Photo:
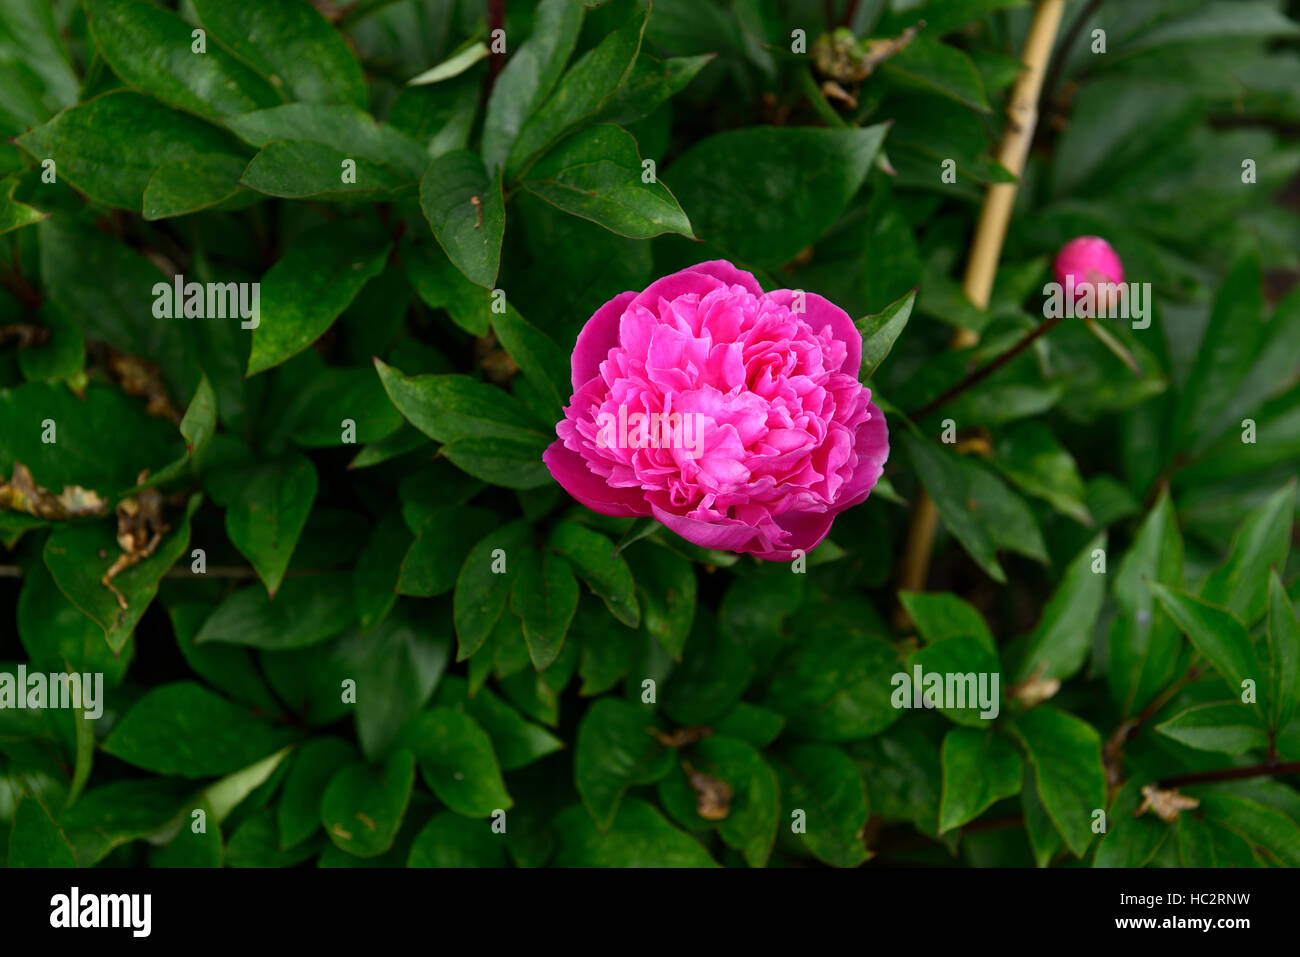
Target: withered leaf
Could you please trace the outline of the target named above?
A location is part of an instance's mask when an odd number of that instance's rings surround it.
[[[65,486],[58,495],[36,484],[29,469],[20,462],[15,461],[12,479],[6,480],[0,477],[0,510],[22,512],[42,519],[61,520],[103,513],[107,504],[95,491],[78,486]]]

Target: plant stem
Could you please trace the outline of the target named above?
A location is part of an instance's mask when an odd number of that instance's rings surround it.
[[[926,416],[982,381],[1025,351],[1035,341],[1063,321],[1064,316],[1057,316],[1046,320],[1028,333],[1011,348],[971,373],[937,397],[908,415],[914,422],[918,422]]]
[[[1281,763],[1274,761],[1245,767],[1223,769],[1215,771],[1189,773],[1168,778],[1160,781],[1160,787],[1165,790],[1194,784],[1245,779],[1264,776],[1274,776],[1290,774],[1300,774],[1300,761]]]
[[[1046,69],[1064,8],[1064,0],[1041,0],[1035,11],[1021,58],[1026,68],[1018,79],[1008,102],[1007,121],[998,155],[999,162],[1017,177],[1022,172],[1037,120],[1037,103]],[[1017,183],[989,185],[973,239],[963,284],[966,297],[980,310],[987,308],[1015,197]],[[937,508],[923,488],[917,488],[908,536],[900,569],[899,589],[915,591],[924,590],[937,520]],[[969,347],[979,340],[977,334],[963,330],[954,336],[953,347]],[[910,618],[900,604],[895,614],[895,624],[903,629],[910,625]]]

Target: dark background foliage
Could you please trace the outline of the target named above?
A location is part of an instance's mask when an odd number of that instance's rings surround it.
[[[965,300],[959,283],[985,185],[1012,178],[993,158],[1033,7],[1011,0],[903,2],[360,0],[5,1],[0,13],[0,555],[0,668],[104,673],[105,711],[0,709],[0,859],[11,865],[855,865],[864,864],[1263,866],[1300,864],[1297,565],[1290,551],[1300,444],[1300,220],[1300,48],[1295,3],[1158,0],[1068,3],[989,308]],[[652,523],[607,519],[574,505],[539,461],[569,393],[568,352],[587,317],[612,296],[704,258],[730,258],[770,287],[814,290],[863,320],[894,447],[884,481],[798,569],[693,547]],[[1052,254],[1077,234],[1104,235],[1156,303],[1149,329],[1108,322],[1114,348],[1068,321],[933,415],[906,417],[1037,327]],[[1000,717],[893,707],[891,675],[912,670],[1001,674]],[[154,285],[180,275],[198,283],[260,283],[260,326],[250,334],[236,318],[156,318]],[[842,23],[857,37],[895,38],[924,19],[910,45],[827,99],[817,40]],[[942,518],[926,593],[897,590],[910,507],[924,486]],[[1158,809],[1178,796],[1196,807],[1134,815],[1152,785]],[[954,328],[980,333],[977,346],[949,349]],[[937,440],[951,418],[958,449]]]

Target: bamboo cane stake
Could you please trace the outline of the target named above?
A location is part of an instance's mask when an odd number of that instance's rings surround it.
[[[1041,0],[1035,11],[1022,54],[1025,68],[1016,81],[1007,108],[1007,121],[998,152],[998,161],[1018,178],[1023,170],[1038,118],[1037,106],[1045,72],[1063,13],[1064,0]],[[999,183],[988,186],[968,257],[963,283],[964,294],[981,311],[988,305],[1017,190],[1017,183]],[[899,575],[900,590],[920,591],[925,588],[938,516],[936,507],[922,486],[917,488]],[[968,348],[978,343],[979,334],[967,329],[958,329],[952,338],[952,349]],[[896,621],[902,629],[911,626],[907,615],[900,605]]]

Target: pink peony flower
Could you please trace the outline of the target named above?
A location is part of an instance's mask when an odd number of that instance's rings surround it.
[[[881,475],[889,450],[886,420],[858,379],[862,339],[846,312],[818,295],[787,290],[764,293],[754,277],[723,260],[705,262],[658,280],[641,293],[625,292],[600,307],[579,334],[572,356],[573,396],[544,459],[554,477],[575,499],[595,511],[613,516],[651,516],[685,539],[704,547],[753,554],[764,559],[790,561],[795,550],[810,551],[826,537],[836,514],[865,500]]]
[[[1124,279],[1124,270],[1120,259],[1108,242],[1103,238],[1092,236],[1084,236],[1073,239],[1061,248],[1053,264],[1055,280],[1065,288],[1068,277],[1073,276],[1073,288],[1078,289],[1085,283],[1097,285],[1108,283],[1122,283]]]

